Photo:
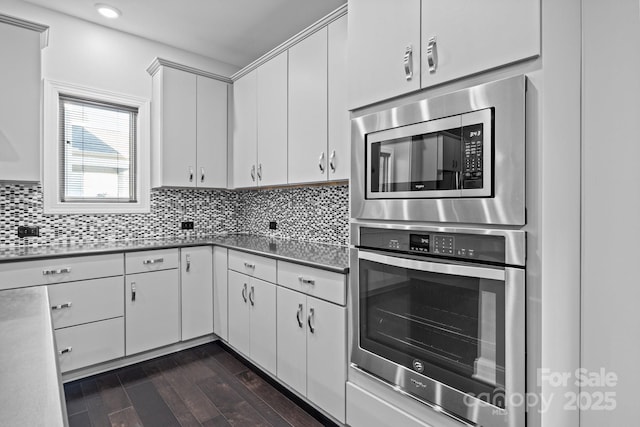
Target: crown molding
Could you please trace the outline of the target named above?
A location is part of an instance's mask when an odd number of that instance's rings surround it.
[[[348,8],[347,2],[327,15],[289,39],[246,66],[231,76],[231,80],[235,81],[281,53],[292,47],[328,25],[332,22],[347,14]]]
[[[0,14],[0,22],[35,31],[41,33],[40,41],[41,49],[43,49],[48,46],[49,34],[49,26],[41,24],[4,14]]]
[[[161,66],[168,67],[187,72],[205,77],[210,78],[230,84],[234,82],[228,77],[191,67],[178,63],[168,60],[162,58],[156,57],[153,61],[149,66],[146,71],[152,76],[156,73]]]

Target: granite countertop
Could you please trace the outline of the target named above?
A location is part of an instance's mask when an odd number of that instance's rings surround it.
[[[285,239],[258,235],[244,234],[232,234],[230,235],[217,235],[198,238],[176,238],[117,241],[62,245],[21,246],[0,248],[0,263],[84,255],[93,255],[111,253],[207,245],[215,245],[297,263],[340,273],[347,273],[349,269],[349,247],[319,243]]]
[[[0,352],[0,411],[2,418],[0,424],[10,426],[67,426],[67,420],[64,396],[57,364],[49,304],[46,285],[0,291],[0,340],[4,349]]]

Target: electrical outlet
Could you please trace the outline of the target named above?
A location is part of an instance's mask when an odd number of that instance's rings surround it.
[[[27,237],[39,237],[40,235],[38,226],[19,226],[18,229],[18,237],[22,238]]]
[[[194,228],[194,222],[192,221],[183,221],[181,224],[181,229],[184,230],[193,230]]]
[[[275,221],[270,221],[269,224],[269,228],[270,230],[274,230],[277,229],[277,222]]]

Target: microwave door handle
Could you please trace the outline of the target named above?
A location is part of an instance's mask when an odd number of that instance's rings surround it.
[[[411,259],[394,257],[360,250],[358,253],[358,258],[387,265],[414,270],[452,275],[489,279],[503,281],[505,280],[505,271],[501,269],[495,269],[477,266],[470,266],[424,261],[420,261]]]

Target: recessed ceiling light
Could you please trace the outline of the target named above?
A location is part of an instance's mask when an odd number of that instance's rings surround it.
[[[104,4],[96,4],[95,6],[99,13],[103,16],[107,18],[113,19],[118,18],[121,14],[121,12],[117,9],[111,6]]]

